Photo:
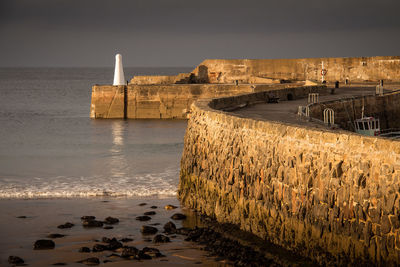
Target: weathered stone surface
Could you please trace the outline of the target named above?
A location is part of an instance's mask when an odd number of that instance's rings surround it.
[[[230,106],[262,98],[262,92],[246,95],[198,101],[193,104],[191,116],[188,122],[182,159],[179,189],[179,197],[183,205],[214,217],[220,222],[238,224],[241,229],[249,231],[276,244],[299,251],[318,260],[321,264],[332,263],[339,265],[355,264],[361,260],[377,265],[384,265],[390,261],[400,265],[400,260],[397,256],[400,248],[399,225],[400,204],[398,191],[400,187],[399,170],[394,167],[400,159],[400,142],[380,138],[370,137],[339,131],[332,131],[308,128],[276,122],[239,117],[220,111]],[[295,96],[306,91],[292,88],[290,92]],[[361,109],[361,105],[356,101],[354,109]],[[279,91],[281,94],[290,93],[288,89]],[[397,103],[394,97],[388,99],[393,103]]]

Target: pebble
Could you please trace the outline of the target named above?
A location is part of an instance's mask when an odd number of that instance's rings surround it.
[[[23,264],[24,262],[25,261],[21,258],[17,256],[9,256],[8,258],[8,262],[11,264]]]
[[[143,206],[147,205],[147,203],[140,203],[139,206]]]
[[[143,227],[142,225],[141,232],[143,234],[154,234],[158,232],[158,229],[154,227],[150,226],[148,226],[144,225]]]
[[[176,207],[178,206],[170,205],[166,205],[165,208],[166,210],[170,210],[178,208]]]
[[[147,254],[142,251],[138,251],[140,252],[138,253],[137,257],[142,260],[142,259],[145,260],[151,260],[152,258],[151,256]]]
[[[83,227],[103,227],[103,222],[94,220],[84,220],[82,223]]]
[[[186,219],[186,215],[180,213],[176,213],[172,215],[171,218],[175,220],[182,220]]]
[[[178,229],[177,228],[176,233],[179,234],[184,235],[188,235],[191,230],[191,229],[183,227]]]
[[[117,218],[111,217],[107,217],[104,222],[107,224],[114,224],[119,223],[119,219]]]
[[[52,238],[52,239],[65,237],[66,235],[56,233],[54,234],[50,234],[46,237],[48,238]]]
[[[119,248],[123,247],[123,244],[115,239],[116,238],[113,238],[107,247],[108,247],[108,250],[115,250]]]
[[[48,240],[42,239],[44,240],[37,240],[34,244],[34,248],[35,250],[50,249],[54,249],[55,245],[55,244],[52,240]]]
[[[166,223],[163,228],[164,228],[165,233],[170,234],[176,233],[176,225],[172,222],[170,221]]]
[[[165,257],[158,249],[150,247],[144,247],[142,250],[143,253],[148,255],[152,257]]]
[[[81,247],[79,250],[80,253],[90,253],[91,251],[89,247]]]
[[[100,264],[100,260],[99,259],[95,257],[93,257],[85,259],[77,262],[80,263],[88,265],[98,265]]]
[[[107,226],[103,227],[103,229],[109,230],[115,228],[112,226]]]
[[[139,251],[136,247],[130,246],[126,246],[125,248],[124,246],[122,253],[121,252],[121,257],[127,258],[131,258],[131,257],[133,258],[137,256]]]
[[[81,220],[94,220],[97,218],[94,216],[83,216],[82,215]]]
[[[153,243],[164,243],[171,242],[169,237],[164,235],[159,234],[157,235],[153,238]]]
[[[154,215],[157,213],[154,211],[147,211],[149,212],[145,212],[144,215]]]
[[[101,252],[107,250],[108,250],[108,246],[106,245],[99,244],[95,244],[92,249],[92,252]]]
[[[147,216],[140,216],[136,217],[136,220],[142,221],[146,221],[151,220],[151,217]]]
[[[61,225],[57,226],[57,228],[62,229],[72,228],[74,225],[73,223],[67,222]]]

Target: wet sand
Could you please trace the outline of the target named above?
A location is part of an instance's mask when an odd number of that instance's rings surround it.
[[[156,226],[161,234],[163,230],[163,225],[169,221],[173,221],[177,227],[193,227],[200,224],[199,220],[189,211],[181,209],[179,202],[176,198],[157,199],[153,198],[130,199],[118,198],[93,198],[89,199],[70,199],[0,200],[0,266],[9,266],[7,258],[11,255],[20,257],[30,266],[48,266],[57,263],[65,263],[69,266],[87,266],[77,261],[92,257],[98,257],[102,265],[105,259],[113,262],[106,262],[107,266],[125,266],[133,264],[141,266],[226,266],[225,262],[216,262],[214,257],[208,257],[206,251],[201,250],[201,246],[195,243],[184,241],[185,236],[179,235],[170,235],[171,243],[155,244],[151,242],[154,235],[148,236],[142,235],[140,229],[142,225],[160,224]],[[120,258],[107,257],[113,251],[82,253],[78,252],[79,248],[85,246],[91,248],[100,241],[103,237],[129,238],[134,240],[123,244],[141,249],[146,246],[159,249],[166,257],[154,258],[150,260],[124,260]],[[80,217],[87,215],[96,216],[96,220],[103,220],[109,216],[116,217],[121,221],[117,224],[113,225],[114,229],[92,228],[83,228]],[[56,244],[54,249],[48,250],[33,250],[33,243],[39,239],[48,239],[47,235],[56,233],[66,235],[65,237],[52,239]],[[149,222],[138,222],[135,218],[148,211],[155,211],[156,213]],[[186,220],[180,221],[169,219],[173,214],[179,212],[189,215]],[[58,229],[57,226],[67,222],[75,224],[71,229]],[[168,203],[179,207],[173,210],[163,209]],[[158,207],[155,209],[150,209],[153,205]],[[26,216],[26,218],[16,218],[20,216]],[[141,207],[140,203],[147,203]]]

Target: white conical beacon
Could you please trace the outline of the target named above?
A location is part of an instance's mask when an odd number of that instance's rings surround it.
[[[115,65],[114,80],[113,84],[114,86],[119,85],[125,85],[125,80],[123,68],[122,62],[122,58],[121,54],[117,54],[116,57]]]

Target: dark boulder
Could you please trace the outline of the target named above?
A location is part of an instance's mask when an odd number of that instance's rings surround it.
[[[11,264],[17,264],[15,265],[22,264],[24,263],[24,260],[21,258],[17,256],[9,256],[8,258],[8,262]]]
[[[61,225],[57,226],[57,228],[62,229],[72,228],[74,225],[73,223],[67,222]]]
[[[103,227],[103,222],[94,220],[84,220],[82,223],[83,227],[91,228],[92,227]]]
[[[108,230],[115,228],[112,226],[106,226],[104,227],[103,228],[103,229]]]
[[[95,244],[92,249],[92,252],[101,252],[107,250],[108,250],[108,246],[106,245],[99,244]]]
[[[130,246],[126,246],[128,247],[124,247],[121,254],[121,257],[128,258],[134,258],[138,255],[139,251],[136,247]]]
[[[87,220],[94,220],[97,218],[94,216],[82,216],[81,219],[82,220],[86,221]]]
[[[101,241],[104,243],[110,243],[112,239],[107,237],[103,237]],[[115,239],[114,237],[113,239]]]
[[[147,203],[140,203],[139,206],[143,206],[147,205]]]
[[[171,218],[175,220],[182,220],[186,219],[186,215],[180,213],[176,213],[172,215]]]
[[[48,240],[42,239],[44,240],[37,240],[34,244],[34,249],[36,250],[53,249],[54,249],[55,245],[55,244],[52,240]]]
[[[188,235],[191,230],[191,229],[183,227],[178,229],[177,228],[176,233],[179,234],[184,235]]]
[[[154,211],[147,211],[149,212],[145,212],[144,215],[151,215],[149,216],[154,215],[157,213]]]
[[[46,237],[48,238],[52,238],[52,239],[65,237],[66,235],[56,233],[54,234],[50,234]]]
[[[152,257],[164,257],[163,253],[162,255],[161,253],[158,249],[149,247],[144,247],[142,250],[143,253],[148,255]]]
[[[146,221],[151,220],[151,217],[147,216],[140,216],[136,217],[136,220],[141,221]]]
[[[137,258],[141,260],[151,260],[152,258],[151,256],[145,253],[141,250],[141,251],[138,252]]]
[[[25,219],[28,217],[26,216],[22,215],[24,216],[18,216],[15,218]]]
[[[109,217],[105,218],[105,219],[104,223],[109,224],[114,224],[119,223],[119,219],[117,218],[112,217]]]
[[[172,222],[170,221],[166,223],[163,228],[164,228],[164,231],[169,234],[173,234],[176,233],[176,225]]]
[[[164,243],[171,242],[169,237],[164,235],[158,234],[160,235],[156,235],[153,239],[153,243]]]
[[[90,253],[91,251],[89,247],[81,247],[79,250],[80,253]]]
[[[154,234],[158,232],[158,229],[154,227],[150,226],[144,226],[146,225],[142,226],[141,231],[142,234]]]
[[[153,209],[157,209],[157,206],[152,206],[149,208]]]
[[[117,241],[114,237],[109,243],[107,247],[108,247],[108,250],[115,250],[122,247],[123,246],[121,242]]]

